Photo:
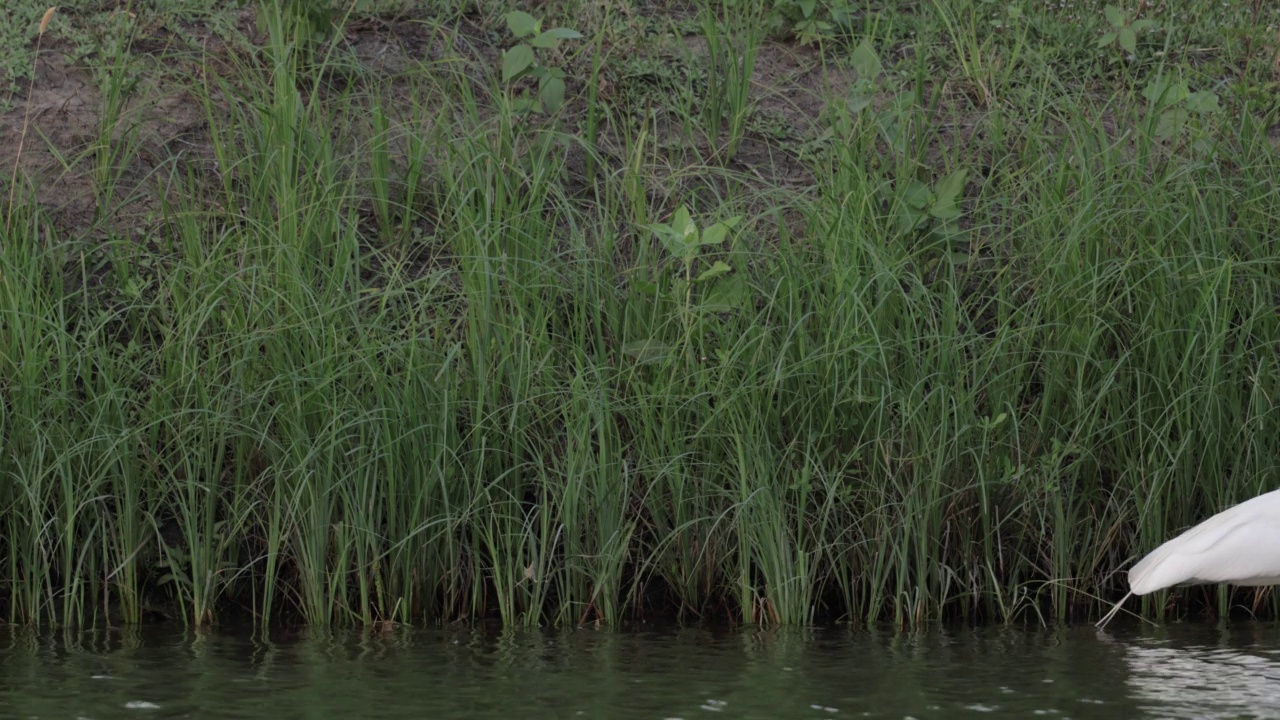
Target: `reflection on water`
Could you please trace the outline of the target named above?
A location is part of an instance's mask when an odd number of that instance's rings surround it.
[[[1273,624],[1251,624],[1225,630],[1200,626],[1182,626],[1156,636],[1133,641],[1124,648],[1132,696],[1163,717],[1198,718],[1280,717],[1280,628]]]
[[[108,631],[67,636],[0,627],[0,716],[39,718],[360,718],[857,718],[1047,717],[1058,718],[1215,717],[1280,717],[1280,626],[1257,624],[1220,629],[1189,625],[1158,629],[1135,627],[1112,635],[1091,628],[934,630],[915,633],[844,629],[722,632],[698,629],[668,629],[638,632],[505,632],[482,629],[361,633],[287,632],[262,640],[226,629],[202,635],[178,631]]]

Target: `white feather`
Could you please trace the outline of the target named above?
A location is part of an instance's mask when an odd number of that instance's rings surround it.
[[[1203,583],[1228,583],[1247,586],[1280,584],[1280,489],[1259,496],[1218,513],[1155,549],[1132,568],[1128,575],[1132,594],[1141,595],[1176,585]]]

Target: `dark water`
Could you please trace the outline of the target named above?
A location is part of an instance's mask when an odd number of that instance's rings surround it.
[[[70,636],[0,628],[0,718],[115,718],[523,718],[955,718],[959,717],[1150,718],[1280,717],[1280,624],[1222,626],[1178,625],[1156,628],[1131,626],[1103,634],[1090,628],[937,630],[913,633],[837,630],[805,630],[720,632],[688,629],[645,632],[569,631],[555,633],[470,630],[276,634],[269,642],[234,632],[107,631]]]

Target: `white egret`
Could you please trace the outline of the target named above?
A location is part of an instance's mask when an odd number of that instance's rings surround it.
[[[1128,571],[1130,590],[1098,623],[1099,627],[1105,626],[1130,596],[1146,594],[1177,585],[1225,583],[1241,586],[1264,586],[1280,584],[1280,490],[1275,490],[1245,501],[1215,515],[1159,546]]]

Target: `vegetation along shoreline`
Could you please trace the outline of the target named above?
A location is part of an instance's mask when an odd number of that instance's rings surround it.
[[[1169,537],[1232,504],[1280,487],[1280,11],[1271,3],[905,0],[901,2],[558,0],[520,8],[481,0],[232,3],[170,0],[61,7],[11,0],[14,19],[0,47],[0,475],[0,622],[73,627],[154,621],[422,625],[493,618],[510,625],[620,625],[639,618],[746,624],[1096,621],[1127,589],[1123,570]],[[1280,604],[1266,589],[1209,586],[1151,593],[1127,607],[1151,619],[1277,615]]]

